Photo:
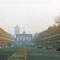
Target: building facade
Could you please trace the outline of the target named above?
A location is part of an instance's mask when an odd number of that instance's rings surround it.
[[[19,34],[20,29],[17,25],[15,28],[15,43],[20,45],[25,44],[26,44],[30,45],[32,41],[32,34],[26,34],[25,31],[21,34],[20,32]]]

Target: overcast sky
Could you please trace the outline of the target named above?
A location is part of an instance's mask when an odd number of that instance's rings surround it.
[[[50,26],[54,24],[54,21],[55,17],[59,15],[60,13],[60,0],[0,0],[0,27],[4,29],[8,32],[14,34],[14,28],[16,25],[20,25],[18,26],[21,27],[21,31],[24,30],[28,33],[31,33],[40,32],[46,29]]]

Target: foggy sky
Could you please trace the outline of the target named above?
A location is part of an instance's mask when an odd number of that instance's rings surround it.
[[[60,14],[60,0],[0,0],[0,27],[4,29],[8,32],[14,34],[14,28],[17,24],[21,29],[21,33],[24,29],[27,33],[32,33],[32,34],[36,32],[40,32],[46,29],[50,26],[54,24],[54,20],[56,16]]]

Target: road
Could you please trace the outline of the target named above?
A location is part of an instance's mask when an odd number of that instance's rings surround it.
[[[28,58],[28,60],[60,60],[60,53],[58,53],[55,51],[47,49],[48,50],[44,49],[39,49],[36,47],[27,47],[27,52],[29,53]]]
[[[17,47],[12,47],[4,48],[0,48],[0,60],[7,60],[14,52],[20,48],[20,46],[15,46]]]
[[[56,57],[48,56],[39,56],[29,55],[28,60],[60,60],[60,57]]]
[[[39,49],[37,47],[28,47],[27,45],[25,48],[26,48],[26,51],[24,52],[25,53],[25,55],[23,54],[24,56],[26,56],[23,60],[60,60],[60,53],[57,53],[57,52],[49,49]],[[13,56],[13,54],[10,54],[10,52],[13,52],[20,49],[19,48],[21,48],[21,47],[18,47],[18,48],[13,48],[13,49],[12,48],[4,49],[4,51],[9,51],[9,53],[8,56],[6,56],[6,54],[7,52],[4,52],[3,55],[2,55],[2,52],[0,53],[0,58],[1,58],[1,60],[7,60],[8,57],[9,57],[9,54]],[[1,56],[3,56],[4,54],[5,58],[3,59],[3,57],[1,57]],[[18,55],[18,57],[21,57],[22,55]],[[17,55],[14,55],[15,56],[17,57]],[[0,50],[1,52],[2,50]],[[25,58],[27,58],[25,59]],[[7,58],[6,58],[7,57]],[[6,58],[6,59],[5,59]],[[21,60],[22,60],[22,59]]]

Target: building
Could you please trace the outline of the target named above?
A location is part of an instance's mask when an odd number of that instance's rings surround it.
[[[20,45],[23,44],[29,44],[27,45],[31,44],[32,38],[32,34],[26,34],[26,32],[24,30],[22,34],[18,32],[20,31],[20,29],[17,25],[15,28],[15,37],[16,35],[15,39],[15,43]]]
[[[20,33],[20,29],[18,25],[15,27],[15,35]]]

